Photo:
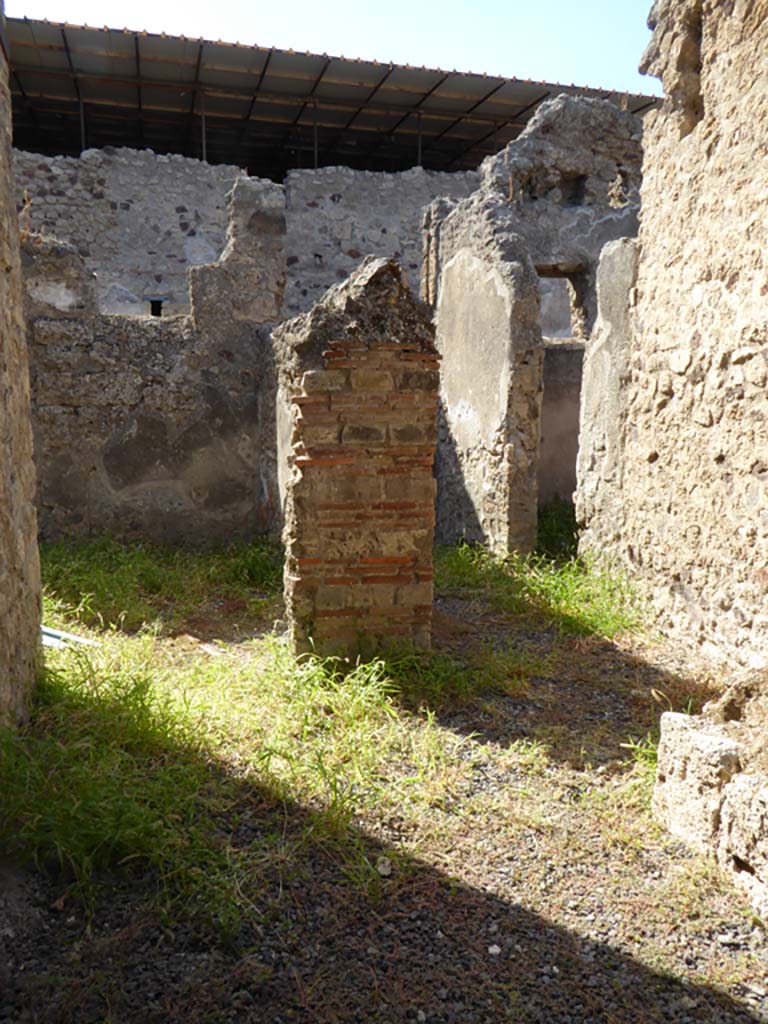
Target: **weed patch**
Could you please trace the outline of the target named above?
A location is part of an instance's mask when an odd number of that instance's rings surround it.
[[[539,554],[526,556],[512,555],[502,558],[482,548],[463,545],[439,548],[435,558],[436,586],[446,595],[483,600],[493,608],[512,616],[529,615],[545,619],[564,634],[598,635],[608,638],[640,628],[642,618],[639,603],[628,581],[622,576],[609,574],[593,562],[572,558],[560,562]]]
[[[269,542],[244,543],[213,551],[186,550],[143,543],[124,545],[106,537],[86,542],[62,541],[41,545],[45,620],[50,624],[74,623],[98,627],[108,626],[132,632],[151,625],[159,632],[170,633],[184,629],[206,609],[214,618],[234,612],[253,617],[266,610],[281,588],[282,556],[279,547]]]

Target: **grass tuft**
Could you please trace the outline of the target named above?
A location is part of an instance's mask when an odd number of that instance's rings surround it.
[[[125,545],[108,538],[92,540],[47,542],[41,545],[41,559],[44,582],[44,614],[47,624],[75,623],[98,627],[110,626],[132,632],[151,625],[159,632],[170,633],[185,629],[205,612],[214,620],[229,609],[255,616],[266,610],[282,586],[282,555],[278,546],[268,541],[234,544],[227,548],[208,551],[189,550],[145,543]]]
[[[446,594],[457,597],[481,599],[497,610],[513,616],[531,615],[546,619],[563,634],[603,636],[607,638],[638,629],[643,621],[636,595],[625,577],[604,571],[595,562],[574,558],[559,562],[540,554],[524,556],[513,554],[505,558],[494,555],[484,549],[463,544],[456,547],[438,548],[435,559],[436,585]]]

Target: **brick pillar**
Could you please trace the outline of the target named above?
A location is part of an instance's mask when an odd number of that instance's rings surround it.
[[[401,269],[393,260],[367,258],[345,283],[333,287],[311,311],[280,326],[273,335],[282,400],[291,410],[278,415],[279,457],[288,461],[285,492],[286,598],[287,615],[294,651],[355,657],[396,646],[430,648],[435,483],[433,473],[439,376],[433,329],[427,309],[411,294]]]

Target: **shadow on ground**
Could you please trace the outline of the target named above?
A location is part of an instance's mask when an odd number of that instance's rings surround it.
[[[193,761],[204,777],[201,792],[220,791],[225,796],[207,842],[229,850],[233,883],[245,915],[239,925],[225,934],[205,921],[206,905],[162,915],[147,912],[144,899],[158,880],[139,866],[120,875],[102,877],[103,887],[89,931],[82,914],[65,899],[65,880],[51,881],[21,870],[7,876],[2,902],[7,965],[1,975],[0,1020],[17,1024],[253,1024],[429,1021],[441,1024],[663,1024],[674,1021],[702,1024],[747,1024],[758,1019],[724,995],[657,972],[613,946],[579,936],[517,904],[465,884],[424,861],[395,856],[365,832],[317,810],[287,801],[273,788],[239,779],[205,755],[167,740],[145,765],[148,778],[180,761]],[[172,857],[162,868],[170,879],[189,862],[180,852],[178,866]],[[385,854],[392,874],[383,878],[377,866]]]
[[[422,705],[434,711],[441,724],[461,734],[504,747],[523,739],[542,743],[551,759],[574,767],[597,766],[629,757],[627,743],[656,735],[663,710],[696,711],[715,694],[711,677],[683,668],[662,668],[665,652],[630,637],[615,641],[596,636],[569,635],[537,614],[509,616],[492,611],[480,601],[437,598],[433,634],[433,656],[452,658],[473,681],[463,699],[406,696],[406,705]]]

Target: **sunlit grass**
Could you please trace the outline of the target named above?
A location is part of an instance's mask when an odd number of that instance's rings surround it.
[[[545,619],[564,634],[598,635],[609,638],[639,628],[643,620],[637,597],[628,581],[619,574],[610,573],[596,564],[575,557],[560,561],[541,554],[522,556],[513,554],[503,558],[492,554],[485,549],[464,544],[454,547],[444,547],[437,550],[435,562],[436,586],[448,595],[481,599],[497,610],[513,616],[533,615]]]
[[[365,815],[407,809],[416,817],[437,802],[465,768],[455,754],[462,741],[443,731],[428,710],[408,712],[401,703],[405,663],[391,667],[380,660],[351,668],[316,658],[297,660],[271,635],[218,654],[189,649],[148,632],[130,636],[113,631],[100,634],[99,647],[52,652],[37,694],[32,723],[24,734],[2,736],[3,792],[0,798],[0,848],[16,859],[32,859],[67,882],[87,905],[93,905],[104,870],[117,867],[126,877],[137,872],[152,880],[151,899],[165,906],[204,910],[207,917],[226,924],[265,895],[264,870],[288,870],[307,841],[339,860],[348,876],[376,888],[379,880],[351,825]],[[425,696],[438,685],[448,667],[439,663],[435,680],[424,663],[407,686],[410,701],[418,705],[419,679]],[[261,823],[258,843],[238,840],[237,823],[253,811]],[[287,804],[293,809],[288,833],[279,826]],[[394,775],[409,781],[399,788],[390,784]]]
[[[281,589],[282,555],[278,546],[268,541],[239,544],[207,551],[185,549],[140,543],[124,545],[108,538],[78,542],[68,540],[40,545],[44,585],[44,614],[46,623],[55,626],[74,622],[95,626],[115,626],[130,632],[151,624],[157,631],[170,632],[183,627],[190,617],[205,608],[215,614],[232,607],[251,615],[259,615]]]
[[[110,873],[139,881],[148,901],[168,913],[190,910],[231,928],[242,912],[268,914],[270,902],[309,850],[332,859],[349,882],[378,898],[382,885],[369,839],[389,817],[401,821],[402,840],[391,855],[401,865],[442,827],[432,816],[461,798],[472,775],[471,739],[441,725],[440,714],[502,698],[524,698],[535,679],[553,670],[554,656],[513,645],[477,644],[464,661],[443,653],[397,652],[357,666],[331,659],[295,658],[279,636],[240,629],[234,642],[201,643],[188,625],[203,607],[214,625],[280,611],[281,554],[268,542],[203,552],[101,541],[44,545],[45,623],[87,633],[98,645],[49,652],[29,727],[20,734],[0,736],[3,784],[0,794],[0,848],[6,856],[36,862],[91,908]],[[479,599],[508,614],[543,617],[564,632],[611,634],[634,627],[640,619],[627,586],[569,558],[499,558],[465,546],[437,552],[438,586],[444,593]],[[529,775],[545,770],[548,747],[535,739],[513,741],[503,753]]]

